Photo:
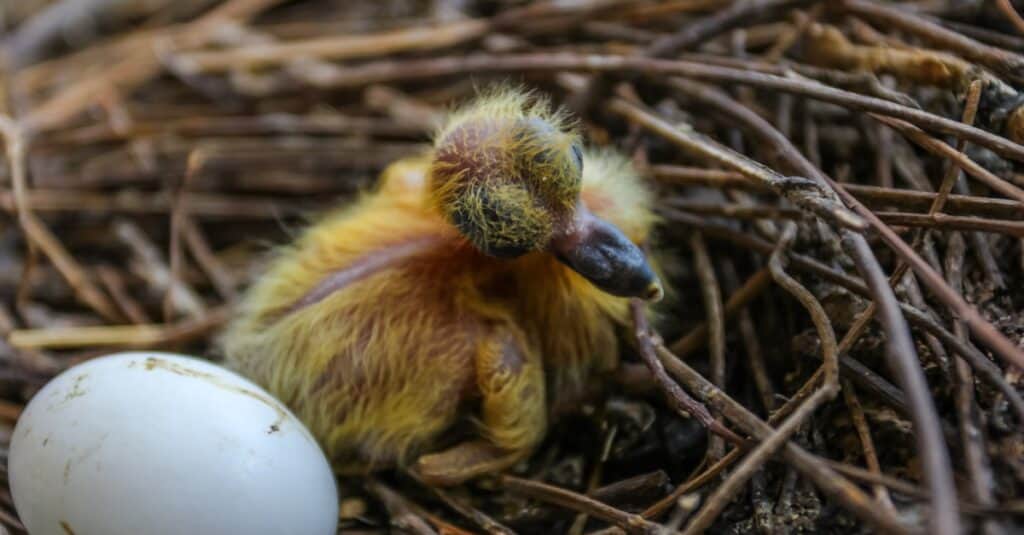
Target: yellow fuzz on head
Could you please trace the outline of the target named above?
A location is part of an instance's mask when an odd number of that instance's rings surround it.
[[[474,101],[454,113],[438,134],[429,179],[431,201],[479,250],[492,256],[513,257],[544,248],[557,225],[571,218],[579,197],[582,180],[582,157],[579,137],[563,113],[553,110],[545,99],[515,89],[499,88],[483,93]]]

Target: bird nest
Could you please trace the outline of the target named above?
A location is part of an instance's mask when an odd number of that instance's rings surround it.
[[[581,0],[577,2],[341,0],[33,0],[0,5],[4,55],[0,79],[0,128],[7,154],[0,169],[0,441],[5,449],[23,404],[51,377],[75,363],[123,348],[165,348],[208,356],[240,293],[260,271],[270,246],[287,243],[315,215],[370,187],[385,164],[424,151],[443,113],[491,81],[521,83],[573,111],[589,144],[613,146],[630,155],[657,192],[658,231],[655,248],[670,296],[649,320],[638,308],[624,345],[627,361],[652,371],[656,382],[629,389],[629,380],[555,424],[541,448],[511,471],[448,489],[430,488],[403,471],[341,480],[341,531],[580,533],[609,532],[821,533],[1010,532],[1024,527],[1024,400],[1021,396],[1024,324],[1024,145],[1024,22],[1011,0],[918,2],[761,0]],[[24,533],[5,484],[0,493],[0,521],[12,533]],[[694,416],[706,410],[716,423],[709,434]]]

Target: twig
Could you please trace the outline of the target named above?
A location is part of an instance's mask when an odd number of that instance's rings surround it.
[[[1003,378],[1001,370],[978,350],[964,343],[932,319],[918,310],[906,304],[900,304],[900,308],[909,320],[919,327],[934,335],[968,361],[979,375],[1005,395],[1021,421],[1024,421],[1024,399],[1018,391]],[[676,212],[673,216],[674,221],[698,228],[708,236],[724,239],[764,254],[770,254],[774,249],[774,245],[766,241],[721,225],[712,224],[691,215]],[[871,297],[868,289],[862,282],[806,256],[791,253],[790,257],[794,267],[828,280],[862,296]],[[729,309],[727,305],[726,312],[729,318]]]
[[[775,395],[764,359],[764,353],[752,319],[749,306],[742,306],[739,311],[738,322],[741,336],[755,386],[760,396],[763,407],[767,414],[771,414],[775,407]],[[723,261],[723,275],[727,289],[734,295],[739,284],[734,262],[726,257]]]
[[[974,378],[970,366],[960,357],[955,357],[953,367],[954,386],[956,390],[954,398],[967,471],[970,492],[974,501],[983,506],[991,506],[996,503],[992,493],[993,475],[985,447],[983,430],[979,422],[979,413],[974,396]],[[953,234],[948,241],[944,265],[947,281],[955,291],[963,293],[963,268],[966,244],[960,234]],[[991,519],[987,519],[982,526],[985,534],[992,535],[1002,533],[1002,529]],[[954,324],[954,330],[957,336],[966,342],[967,334],[964,325],[957,320]]]
[[[1024,237],[1024,222],[1021,221],[950,215],[942,213],[923,214],[888,211],[879,211],[874,214],[885,223],[903,227],[932,228],[950,230],[970,230],[991,233],[998,233],[1018,237]],[[737,204],[667,199],[665,205],[696,214],[715,215],[739,219],[758,220],[798,220],[803,218],[803,214],[798,210],[759,204]]]
[[[666,122],[659,117],[634,104],[621,99],[616,99],[608,106],[611,111],[647,128],[673,142],[685,149],[715,162],[729,166],[738,164],[741,173],[748,177],[762,182],[798,206],[834,223],[853,228],[864,228],[860,218],[852,216],[846,208],[829,197],[827,191],[809,180],[793,177],[782,177],[761,164],[748,159],[721,145],[689,129],[685,130]]]
[[[410,532],[416,535],[437,535],[436,531],[428,525],[426,521],[414,511],[414,505],[403,496],[375,479],[368,479],[364,485],[368,492],[374,495],[386,508],[390,517],[391,524],[397,528]]]
[[[690,244],[694,254],[695,269],[700,283],[709,330],[711,377],[712,382],[721,388],[725,388],[726,375],[725,348],[725,330],[720,289],[706,245],[698,231],[691,235]],[[716,460],[722,457],[724,453],[724,444],[719,437],[710,437],[708,449],[708,455],[711,460]]]
[[[630,533],[656,534],[660,532],[660,527],[638,515],[625,512],[583,495],[558,487],[541,482],[524,479],[508,475],[503,475],[498,477],[502,486],[510,491],[546,502],[554,504],[598,518],[613,524]]]
[[[109,88],[113,88],[124,94],[159,73],[160,67],[157,51],[149,47],[133,50],[129,56],[87,79],[81,80],[61,90],[35,109],[24,120],[25,128],[32,133],[55,128],[76,115],[93,102],[96,95]],[[244,20],[280,2],[282,0],[228,0],[185,27],[169,40],[183,46],[197,46],[205,42],[217,28],[227,20]]]
[[[27,148],[26,134],[20,125],[8,117],[0,115],[0,134],[4,138],[7,158],[10,168],[19,223],[29,240],[31,257],[34,246],[38,246],[54,265],[74,291],[77,297],[107,320],[116,321],[121,318],[115,307],[95,285],[84,270],[58,239],[32,211],[30,203],[27,198],[26,154]]]
[[[667,400],[674,410],[684,415],[688,413],[710,431],[736,445],[742,446],[746,445],[746,441],[734,433],[713,417],[706,407],[692,398],[666,373],[665,368],[654,353],[654,345],[643,307],[643,303],[637,300],[631,300],[630,306],[634,323],[635,338],[640,356],[644,363],[654,376],[665,395]]]
[[[875,474],[881,474],[881,469],[871,432],[862,406],[855,389],[849,380],[844,380],[842,387],[845,402],[850,413],[851,419],[860,441],[865,461],[869,470]],[[875,497],[881,504],[890,510],[894,510],[894,506],[886,488],[879,484],[874,486]]]
[[[909,32],[925,40],[955,51],[970,60],[978,62],[1020,83],[1024,69],[1024,57],[979,42],[927,20],[910,11],[867,0],[844,0],[841,5],[847,12],[863,16]]]
[[[715,188],[741,188],[761,192],[773,191],[757,181],[751,180],[740,173],[715,169],[709,169],[671,165],[652,165],[648,171],[657,179],[669,184],[690,185],[703,185]],[[891,188],[851,183],[844,183],[845,189],[871,208],[890,206],[907,210],[926,211],[935,201],[939,194],[933,192]],[[1013,219],[1024,218],[1024,204],[1013,200],[982,197],[964,194],[953,194],[946,197],[944,208],[951,215]]]
[[[177,68],[189,74],[211,73],[235,69],[252,69],[269,67],[305,58],[315,58],[327,61],[334,61],[374,57],[415,50],[419,51],[450,47],[479,38],[491,29],[490,21],[478,19],[470,19],[451,22],[431,27],[413,27],[361,35],[332,36],[286,42],[260,44],[220,50],[175,53],[171,57]]]
[[[926,134],[918,128],[904,121],[873,114],[868,114],[874,118],[904,134],[913,142],[935,154],[949,158],[958,166],[962,167],[966,173],[976,178],[994,190],[1019,202],[1024,202],[1024,191],[987,170],[956,149]]]
[[[193,340],[206,335],[223,325],[228,320],[228,310],[224,308],[211,309],[203,318],[189,319],[171,324],[117,325],[107,326],[61,327],[12,331],[7,339],[12,346],[25,349],[57,348],[119,347],[140,348],[175,345]]]
[[[862,491],[830,468],[819,459],[790,441],[782,447],[781,453],[786,460],[827,494],[834,498],[877,529],[887,533],[909,533],[908,529],[891,513],[873,506],[872,501]],[[732,421],[759,440],[766,440],[774,432],[769,426],[700,375],[660,344],[655,346],[660,359],[675,377],[684,383],[706,402],[718,407],[726,418]]]
[[[883,222],[894,225],[903,226],[957,230],[976,231],[992,233],[999,233],[1017,237],[1024,237],[1024,222],[988,219],[972,217],[954,216],[938,213],[931,215],[881,211],[876,213],[877,217]]]
[[[908,326],[897,301],[877,260],[863,236],[845,230],[841,232],[843,249],[848,252],[865,280],[879,311],[879,318],[887,335],[886,354],[889,364],[896,370],[900,385],[907,394],[919,450],[926,465],[925,474],[933,495],[935,512],[931,524],[935,532],[952,535],[959,532],[959,520],[952,506],[956,498],[951,465],[944,443],[938,416],[917,357]],[[826,183],[843,195],[838,185],[804,157],[789,141],[763,119],[719,91],[701,88],[676,80],[673,85],[693,95],[704,95],[702,100],[743,123],[761,138],[776,148],[780,156],[799,172],[821,183]],[[845,194],[844,202],[858,208],[859,214],[872,223],[873,227],[896,238],[899,244],[886,240],[891,246],[903,244],[904,248],[897,251],[904,257],[921,262],[919,257],[870,211],[865,209],[850,194]],[[749,176],[750,165],[746,157],[721,162]],[[1009,344],[991,325],[987,327]],[[946,285],[940,280],[939,285],[947,289]]]
[[[167,214],[172,210],[170,198],[164,193],[145,194],[140,192],[125,191],[114,197],[108,194],[69,190],[32,189],[25,197],[35,212],[104,212],[130,214]],[[241,195],[227,195],[200,193],[185,193],[181,201],[188,204],[191,215],[206,219],[249,220],[272,219],[276,216],[294,216],[327,207],[325,203],[290,202],[272,198]],[[16,209],[16,202],[13,195],[8,192],[0,191],[0,208],[13,213]]]
[[[771,280],[770,274],[767,268],[763,268],[746,280],[742,286],[728,298],[723,308],[723,317],[726,321],[730,319],[759,294],[769,287]],[[709,328],[707,323],[701,323],[677,341],[671,344],[671,351],[683,357],[688,356],[700,348],[708,339]]]
[[[130,295],[125,285],[125,281],[119,272],[109,265],[101,265],[96,267],[96,273],[100,281],[110,294],[121,310],[132,323],[139,324],[145,324],[151,321],[142,306],[134,299]]]
[[[194,177],[200,171],[205,161],[204,157],[205,153],[201,147],[189,152],[183,178],[179,181],[174,181],[170,187],[171,210],[169,220],[169,242],[168,249],[169,267],[167,271],[168,283],[165,289],[163,299],[163,321],[170,321],[175,307],[182,304],[182,298],[174,295],[175,290],[181,291],[187,296],[189,292],[186,285],[182,284],[181,277],[184,261],[181,240],[185,220],[188,216],[188,205],[182,201],[185,192],[187,192]],[[201,313],[202,306],[197,295],[193,301],[198,304]]]
[[[114,233],[136,256],[137,264],[133,266],[133,271],[151,284],[153,288],[166,294],[168,299],[167,303],[178,312],[195,318],[201,317],[205,312],[206,307],[197,293],[179,278],[173,276],[171,270],[166,264],[157,248],[137,225],[127,220],[120,220],[114,223]]]
[[[359,87],[377,83],[412,80],[461,74],[495,72],[543,72],[582,71],[624,73],[636,73],[651,77],[677,76],[729,84],[742,84],[804,96],[853,109],[877,113],[906,120],[928,130],[960,136],[1009,158],[1024,162],[1024,147],[1018,144],[980,129],[930,113],[886,100],[865,96],[804,79],[786,77],[691,61],[675,61],[615,55],[589,55],[562,52],[545,54],[516,54],[506,55],[476,54],[442,57],[420,60],[402,60],[370,62],[360,66],[340,68],[324,75],[316,86],[323,88]]]
[[[414,479],[451,509],[464,517],[488,533],[492,534],[507,535],[515,535],[514,531],[498,522],[486,514],[475,508],[461,499],[457,498],[447,491],[439,487],[428,485],[422,482],[413,471],[406,471],[406,475]]]
[[[668,474],[661,470],[639,475],[602,486],[587,492],[588,496],[604,503],[614,504],[625,501],[633,501],[639,496],[644,496],[654,493],[661,496],[669,482]]]
[[[1003,13],[1011,23],[1016,28],[1018,32],[1024,34],[1024,19],[1009,0],[996,0],[996,5]]]
[[[796,225],[791,223],[786,225],[778,244],[769,259],[769,268],[775,282],[797,299],[808,312],[816,329],[821,343],[823,364],[823,383],[822,388],[831,392],[825,399],[830,400],[839,392],[839,366],[838,362],[839,352],[833,326],[824,308],[813,294],[786,272],[783,263],[783,255],[785,251],[796,237]]]
[[[839,390],[838,377],[838,350],[832,325],[823,307],[811,293],[786,273],[782,265],[781,255],[795,237],[796,225],[788,224],[777,248],[771,257],[769,264],[774,280],[800,301],[810,314],[821,339],[824,364],[823,384],[790,415],[781,426],[759,444],[721,485],[705,500],[705,504],[690,521],[683,533],[689,535],[705,532],[733,497],[773,454],[780,449],[817,408],[835,397]]]

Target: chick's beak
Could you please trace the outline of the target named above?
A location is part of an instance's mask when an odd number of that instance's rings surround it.
[[[659,301],[663,295],[661,283],[648,262],[644,253],[614,225],[593,215],[584,208],[576,216],[568,231],[557,235],[549,245],[549,251],[562,262],[587,279],[599,288],[613,295],[624,297],[635,297],[650,301]]]

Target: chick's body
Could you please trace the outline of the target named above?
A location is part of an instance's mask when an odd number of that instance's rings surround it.
[[[462,419],[474,420],[485,440],[503,452],[526,453],[544,436],[550,406],[580,394],[598,374],[612,370],[618,362],[617,330],[627,317],[627,300],[603,292],[550,254],[535,251],[508,260],[487,256],[465,238],[435,207],[428,189],[431,159],[414,158],[397,162],[385,171],[376,190],[311,227],[295,244],[284,251],[249,292],[222,343],[229,362],[289,405],[318,438],[339,473],[358,473],[404,463],[436,448],[445,431]],[[623,159],[606,153],[585,153],[580,201],[597,215],[617,225],[634,242],[644,242],[651,223],[649,195]]]

